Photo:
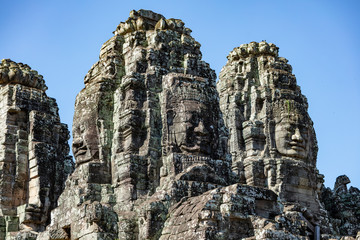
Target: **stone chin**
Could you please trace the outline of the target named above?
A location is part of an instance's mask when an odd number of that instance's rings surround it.
[[[79,165],[90,161],[95,159],[98,154],[98,151],[96,150],[91,151],[88,146],[82,138],[78,137],[73,140],[73,144],[72,148],[74,157],[76,161],[76,165],[78,166]]]
[[[92,160],[92,158],[93,157],[89,156],[88,151],[83,152],[81,151],[82,152],[77,152],[74,156],[76,160],[76,164],[77,166],[84,163],[88,162]]]

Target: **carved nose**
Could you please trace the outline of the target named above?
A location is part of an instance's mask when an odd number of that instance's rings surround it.
[[[77,138],[73,139],[73,145],[72,143],[73,147],[78,148],[79,148],[84,145],[84,142],[82,138]]]
[[[203,121],[199,122],[198,126],[194,129],[194,132],[199,134],[204,135],[208,134],[208,132],[204,126],[203,122],[201,122]]]
[[[301,134],[298,128],[296,128],[295,132],[292,136],[292,140],[295,141],[299,142],[303,142],[304,139],[303,138],[301,135]]]

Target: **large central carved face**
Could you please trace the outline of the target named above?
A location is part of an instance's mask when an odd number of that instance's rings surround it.
[[[214,126],[209,123],[209,118],[206,114],[206,108],[200,103],[196,101],[185,100],[180,103],[180,108],[175,114],[173,121],[173,125],[172,130],[175,138],[174,140],[176,144],[179,148],[182,153],[191,154],[211,155],[211,138]]]
[[[309,137],[311,133],[310,131],[310,127],[308,123],[299,119],[289,115],[290,116],[284,116],[280,119],[277,119],[275,127],[275,136],[276,146],[279,153],[285,156],[297,158],[304,159],[308,158],[310,146],[310,138]]]
[[[211,95],[202,85],[202,79],[198,79],[196,80],[184,77],[173,77],[171,76],[167,79],[165,88],[167,92],[166,103],[168,138],[168,143],[172,150],[170,151],[186,154],[208,156],[212,155],[217,145],[215,132],[216,132],[217,123],[214,117],[212,106]]]

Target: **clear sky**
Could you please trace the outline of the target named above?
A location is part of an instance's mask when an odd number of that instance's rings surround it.
[[[279,1],[259,0],[255,1],[231,0],[216,1],[206,0],[158,1],[112,0],[92,1],[88,0],[36,1],[10,1],[0,0],[0,59],[6,58],[25,63],[43,75],[49,89],[46,94],[57,99],[61,120],[71,128],[76,94],[84,87],[83,78],[92,65],[97,61],[101,45],[111,37],[118,24],[127,19],[131,10],[148,9],[162,14],[167,18],[180,18],[185,22],[186,26],[193,30],[192,36],[202,44],[203,57],[218,74],[226,62],[226,57],[231,50],[243,43],[265,40],[276,44],[280,49],[280,55],[288,59],[303,93],[308,98],[310,115],[314,123],[319,146],[318,161],[318,168],[325,176],[326,186],[332,187],[337,176],[346,174],[353,183],[349,184],[360,188],[360,27],[360,1],[305,0]]]

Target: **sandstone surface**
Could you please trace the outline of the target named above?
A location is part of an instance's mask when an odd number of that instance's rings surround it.
[[[84,81],[85,87],[76,98],[73,131],[73,150],[76,161],[76,168],[59,200],[59,206],[52,213],[52,220],[46,231],[39,234],[39,239],[253,239],[319,239],[321,234],[325,237],[339,236],[340,232],[332,226],[329,215],[321,201],[320,194],[323,187],[323,177],[316,168],[317,143],[313,124],[307,112],[307,100],[302,94],[287,60],[278,56],[278,49],[275,45],[264,42],[246,44],[234,49],[228,57],[228,62],[222,70],[216,91],[216,77],[214,71],[201,59],[200,44],[193,39],[182,21],[177,19],[169,19],[150,11],[131,11],[129,20],[119,24],[112,37],[101,48],[99,61],[91,68]],[[346,234],[354,236],[355,229]]]
[[[69,137],[69,132],[66,125],[60,122],[57,105],[55,99],[48,97],[45,92],[47,88],[42,76],[25,64],[14,62],[8,59],[3,59],[0,66],[0,112],[0,208],[0,239],[30,239],[35,236],[36,232],[43,231],[50,220],[50,211],[57,206],[57,200],[64,188],[64,182],[73,169],[72,157],[68,155],[69,151],[68,141]]]
[[[75,159],[75,171],[63,182],[72,169],[67,154],[67,131],[65,126],[60,124],[55,101],[45,97],[46,87],[41,77],[26,66],[6,61],[1,67],[0,83],[3,93],[1,123],[17,130],[15,138],[8,129],[2,133],[4,153],[12,153],[4,159],[0,184],[1,210],[7,213],[0,220],[0,229],[5,229],[2,237],[21,239],[55,240],[174,239],[349,239],[360,238],[360,192],[357,188],[345,186],[351,181],[345,176],[339,176],[333,190],[323,187],[323,177],[316,168],[317,142],[313,124],[307,111],[308,105],[306,97],[302,94],[288,61],[278,55],[278,46],[265,42],[244,44],[232,50],[216,84],[215,72],[203,61],[199,43],[191,36],[191,32],[180,19],[170,19],[148,10],[132,10],[129,18],[115,29],[114,36],[104,43],[100,51],[99,61],[92,66],[84,80],[85,87],[76,97],[73,127],[73,152]],[[14,186],[14,194],[6,184]],[[36,215],[41,217],[41,221],[34,220]],[[50,220],[47,215],[52,208]],[[13,165],[4,165],[8,161]]]
[[[322,183],[316,167],[317,143],[313,124],[307,112],[308,105],[307,100],[301,93],[300,88],[296,83],[296,79],[292,72],[292,68],[286,59],[278,56],[278,48],[274,44],[252,42],[236,48],[229,54],[227,63],[223,68],[220,74],[218,85],[220,96],[220,104],[226,125],[229,130],[229,149],[232,155],[232,169],[237,175],[237,180],[241,183],[268,188],[276,192],[282,201],[297,202],[315,212],[319,212],[319,202],[318,198],[319,188],[318,183]]]

